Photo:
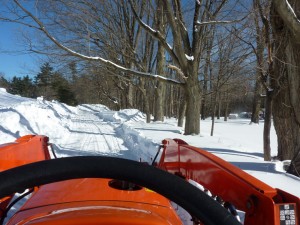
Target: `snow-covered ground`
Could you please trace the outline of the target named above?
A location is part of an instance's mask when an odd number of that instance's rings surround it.
[[[215,126],[215,132],[212,138],[210,134],[211,120],[201,121],[201,135],[185,136],[182,129],[176,126],[176,119],[168,118],[163,122],[153,122],[149,124],[145,123],[144,114],[134,109],[129,109],[118,111],[112,111],[102,105],[82,105],[73,107],[54,101],[46,101],[41,98],[31,99],[9,94],[4,89],[0,89],[0,144],[11,142],[22,135],[31,134],[40,134],[48,136],[58,157],[65,157],[79,155],[106,155],[150,162],[154,156],[161,141],[165,138],[180,138],[192,145],[203,148],[230,162],[273,187],[282,189],[300,197],[300,179],[284,172],[282,162],[263,162],[263,142],[262,138],[263,128],[263,121],[258,125],[249,125],[249,119],[233,119],[226,122],[217,119]],[[272,155],[276,155],[277,144],[275,132],[272,128],[271,138]]]

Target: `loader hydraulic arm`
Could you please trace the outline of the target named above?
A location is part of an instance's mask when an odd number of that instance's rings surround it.
[[[191,146],[179,139],[166,139],[162,142],[164,147],[161,156],[158,167],[172,173],[191,180],[195,181],[211,192],[213,196],[217,196],[225,202],[231,203],[238,209],[246,213],[244,225],[266,224],[274,225],[295,224],[299,224],[300,208],[300,199],[297,197],[278,189],[275,189],[248,174],[237,167],[202,149]]]

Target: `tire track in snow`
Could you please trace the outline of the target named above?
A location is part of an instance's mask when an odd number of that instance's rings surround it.
[[[101,131],[101,126],[96,125],[96,123],[94,124],[96,128],[97,128],[99,132],[103,137],[103,139],[104,139],[106,144],[108,147],[108,148],[111,152],[115,150],[111,145],[108,139],[108,136],[107,138],[105,133],[103,133],[102,129]],[[110,139],[114,140],[111,138],[110,138]]]
[[[58,156],[60,151],[62,156],[81,155],[102,155],[121,156],[123,151],[128,149],[122,145],[123,142],[124,141],[117,136],[113,126],[99,118],[96,114],[89,112],[81,110],[81,113],[77,115],[73,115],[69,121],[67,127],[69,131],[68,135],[60,140],[56,140],[55,143],[60,142],[60,144],[56,145],[58,149]]]

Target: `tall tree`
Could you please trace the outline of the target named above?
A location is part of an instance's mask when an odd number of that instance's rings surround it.
[[[165,116],[164,112],[164,108],[163,103],[164,105],[166,85],[164,82],[157,81],[155,86],[155,98],[154,121],[163,121]],[[165,28],[166,30],[165,21],[165,16],[163,12],[164,8],[162,3],[161,5],[159,0],[156,0],[156,16],[155,20],[156,26],[157,31],[161,33],[164,37],[165,35]],[[165,66],[166,62],[165,57],[165,50],[162,44],[158,43],[156,60],[157,58],[156,67],[157,74],[165,75]]]
[[[208,0],[203,2],[201,1],[195,1],[193,11],[193,17],[190,17],[191,21],[187,23],[184,17],[181,1],[174,0],[172,1],[161,1],[160,2],[163,6],[166,17],[166,21],[170,28],[171,37],[172,41],[172,45],[168,44],[167,37],[158,31],[151,28],[149,25],[145,24],[135,11],[134,5],[131,0],[131,5],[136,17],[143,28],[155,38],[165,49],[171,57],[174,64],[174,67],[178,73],[184,80],[185,99],[186,107],[185,134],[198,134],[200,131],[200,119],[201,97],[201,91],[198,73],[199,68],[204,46],[203,42],[207,29],[207,25],[211,24],[207,20],[215,20],[226,3],[226,0],[217,2]],[[193,24],[190,26],[186,25],[188,24]],[[212,23],[217,23],[216,20]]]
[[[256,70],[256,74],[255,85],[253,102],[252,107],[251,123],[255,123],[258,124],[259,122],[259,113],[261,109],[261,105],[262,85],[261,79],[264,75],[264,56],[265,44],[265,40],[263,32],[263,23],[261,26],[259,12],[260,3],[256,0],[253,1],[255,15],[254,18],[256,37],[256,48],[254,48],[255,55],[257,60],[256,65],[257,63]]]
[[[273,48],[271,42],[271,28],[269,16],[270,12],[270,7],[271,3],[267,1],[254,0],[253,2],[255,13],[255,19],[254,17],[256,32],[256,48],[252,45],[257,59],[256,80],[256,84],[253,104],[253,108],[251,121],[256,122],[258,118],[258,114],[260,102],[260,98],[259,93],[262,87],[265,92],[265,97],[264,128],[263,134],[264,152],[264,160],[268,161],[271,160],[271,156],[270,135],[272,120],[272,110],[273,98],[275,94],[274,80],[273,63]]]
[[[287,172],[289,172],[300,177],[300,95],[299,97],[300,89],[300,22],[300,2],[296,0],[290,0],[286,1],[278,0],[274,0],[272,3],[271,19],[272,23],[274,38],[274,51],[275,57],[273,62],[274,64],[274,87],[278,93],[274,96],[273,113],[274,123],[278,139],[278,156],[280,160],[293,159]]]

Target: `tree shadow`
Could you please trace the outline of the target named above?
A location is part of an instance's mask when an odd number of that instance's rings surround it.
[[[226,155],[235,156],[240,157],[252,159],[257,160],[257,162],[253,161],[239,161],[237,158],[237,161],[231,160],[227,161],[230,163],[243,170],[254,171],[266,172],[277,173],[281,173],[283,172],[277,170],[276,167],[276,162],[264,161],[263,160],[263,153],[252,152],[244,152],[226,149],[222,149],[202,148],[205,150],[211,153],[219,155],[217,156],[221,158],[223,157],[219,156],[223,154]]]
[[[253,152],[244,152],[235,150],[227,149],[210,148],[201,148],[211,153],[225,154],[230,155],[240,155],[253,158],[262,159],[263,159],[264,156],[263,153]]]

